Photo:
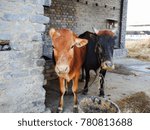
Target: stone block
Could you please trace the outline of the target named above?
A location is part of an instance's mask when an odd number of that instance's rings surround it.
[[[17,2],[24,3],[26,1],[24,0],[11,0],[11,2],[15,2],[13,3]]]
[[[30,54],[26,52],[26,53],[23,51],[10,51],[10,53],[8,53],[10,61],[11,60],[15,60],[16,59],[20,60],[20,59],[24,58]]]
[[[36,8],[35,13],[37,14],[44,15],[44,7],[40,5],[36,5]]]
[[[38,33],[39,34],[34,34],[32,37],[32,41],[42,41],[42,35]]]
[[[33,23],[33,26],[36,32],[44,32],[46,29],[45,25],[36,23]]]
[[[30,71],[30,74],[33,75],[38,75],[43,73],[44,67],[37,67],[39,68],[35,68]]]
[[[41,43],[33,43],[38,41],[33,41],[35,42],[31,41],[33,42],[27,41],[23,41],[22,43],[13,41],[14,42],[10,42],[11,50],[14,50],[19,52],[15,52],[18,53],[20,52],[18,51],[22,51],[22,53],[25,55],[29,55],[24,53],[26,52],[23,52],[24,51],[33,51],[31,52],[37,51],[38,47],[37,49],[38,44],[40,45]]]
[[[40,58],[42,55],[42,42],[41,44],[37,44],[37,46],[35,43],[34,48],[34,53],[31,49],[32,52],[30,53],[33,58]]]
[[[11,38],[11,34],[9,33],[0,33],[0,40],[10,40]]]
[[[51,0],[45,0],[44,6],[45,5],[46,6],[50,6],[51,4]]]
[[[5,30],[9,31],[10,27],[10,23],[9,23],[5,21],[0,21],[0,31],[2,32],[3,31],[7,31]]]
[[[45,65],[45,60],[44,59],[40,59],[36,61],[36,65],[39,67],[41,67]]]
[[[29,39],[29,34],[27,33],[21,33],[19,37],[19,41],[25,40],[26,41],[30,40]]]
[[[21,11],[22,13],[26,13],[30,14],[34,12],[35,8],[34,10],[34,6],[29,5],[25,4],[25,5],[21,7]]]
[[[27,70],[13,70],[13,71],[5,73],[4,75],[4,79],[8,80],[11,79],[19,78],[29,76],[29,74]]]
[[[25,0],[26,3],[28,3],[40,5],[44,5],[45,4],[45,0]]]
[[[17,14],[5,13],[3,17],[2,18],[3,20],[10,21],[25,21],[30,18],[29,17],[27,14]]]
[[[45,16],[41,15],[32,15],[34,16],[30,16],[30,21],[34,23],[41,23],[41,24],[45,23],[49,23],[49,18]]]

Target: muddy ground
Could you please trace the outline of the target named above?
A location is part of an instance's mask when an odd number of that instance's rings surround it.
[[[116,66],[115,70],[106,74],[105,83],[105,96],[106,98],[111,100],[116,103],[117,103],[121,110],[121,112],[150,112],[149,110],[150,106],[150,99],[149,101],[150,93],[150,62],[144,62],[139,60],[128,58],[125,58],[121,59],[115,59],[114,62]],[[52,80],[46,88],[46,106],[50,108],[52,112],[56,112],[57,106],[58,106],[59,94],[59,84],[57,78],[56,80]],[[69,92],[64,98],[64,112],[67,113],[71,113],[73,109],[73,96],[71,90],[71,86],[70,84]],[[98,96],[98,78],[91,86],[87,95],[82,95],[82,93],[79,93],[78,95],[79,103],[84,97],[89,96]],[[80,82],[79,85],[79,91],[83,90],[84,82]],[[95,75],[92,71],[91,74],[90,84],[92,83],[95,76]]]

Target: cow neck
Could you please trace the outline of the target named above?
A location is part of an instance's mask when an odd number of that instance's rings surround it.
[[[101,62],[102,58],[102,57],[99,51],[98,43],[96,41],[95,47],[95,51],[98,61],[99,65],[101,65],[101,64],[102,60]]]
[[[75,59],[76,61],[75,54],[75,47],[74,49],[74,53],[73,58],[70,64],[70,70],[74,71]],[[72,72],[68,73],[71,74],[71,73]]]

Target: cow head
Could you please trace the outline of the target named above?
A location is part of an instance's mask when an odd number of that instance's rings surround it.
[[[97,34],[97,42],[98,40],[97,45],[98,43],[97,48],[98,48],[97,51],[98,54],[101,58],[100,57],[101,61],[101,65],[102,69],[109,70],[110,70],[114,69],[113,58],[113,53],[115,41],[116,37],[114,32],[109,30],[101,30],[103,31],[98,31],[94,32]]]
[[[55,61],[56,62],[55,69],[55,70],[58,75],[58,76],[62,76],[69,73],[70,72],[70,68],[72,67],[74,55],[75,55],[74,50],[75,52],[75,46],[77,47],[81,47],[87,44],[89,42],[85,39],[81,39],[76,36],[71,30],[65,29],[61,29],[55,30],[53,27],[51,30],[50,28],[49,35],[51,36],[53,49]]]

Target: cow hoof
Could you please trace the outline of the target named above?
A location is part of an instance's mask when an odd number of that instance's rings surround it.
[[[78,81],[82,82],[85,82],[85,79],[81,79]]]
[[[99,97],[103,97],[103,99],[105,95],[103,90],[100,90],[99,93]]]
[[[66,90],[64,95],[68,95],[70,93],[67,91]]]
[[[64,111],[58,108],[57,111],[57,113],[62,113]]]
[[[99,97],[103,97],[104,98],[105,97],[104,93],[100,93],[99,96]]]
[[[83,91],[82,93],[83,95],[87,95],[87,92]]]
[[[88,91],[87,89],[84,89],[82,93],[83,95],[87,95]]]
[[[73,109],[73,113],[78,113],[78,107],[74,107]]]

